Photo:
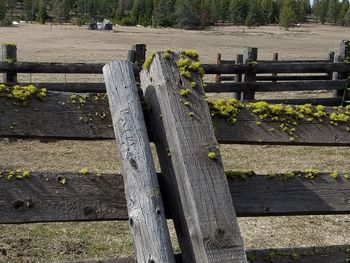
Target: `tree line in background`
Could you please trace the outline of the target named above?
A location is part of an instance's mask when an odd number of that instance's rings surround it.
[[[337,25],[350,26],[350,13],[349,0],[316,0],[312,8],[309,0],[22,0],[18,1],[10,0],[0,0],[0,21],[8,22],[13,18],[18,18],[29,21],[44,23],[48,20],[60,22],[70,22],[74,21],[81,25],[94,20],[110,19],[117,23],[123,25],[137,25],[167,27],[196,28],[201,28],[220,23],[231,23],[239,25],[256,26],[270,24],[279,24],[287,29],[299,23],[306,22],[311,13],[319,23],[329,23]]]

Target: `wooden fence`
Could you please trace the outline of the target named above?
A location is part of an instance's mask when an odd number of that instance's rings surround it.
[[[114,174],[88,175],[65,173],[45,173],[33,171],[28,178],[11,180],[5,172],[0,179],[0,223],[7,224],[45,222],[115,220],[129,220],[134,238],[136,255],[138,262],[246,262],[244,249],[235,216],[331,215],[350,213],[350,182],[347,175],[337,175],[335,179],[328,174],[320,174],[311,180],[297,174],[276,175],[269,177],[252,174],[233,175],[229,173],[225,176],[217,143],[350,146],[349,121],[334,124],[330,119],[298,122],[295,138],[292,142],[289,134],[277,128],[284,122],[258,121],[248,108],[243,108],[237,116],[237,120],[234,125],[217,116],[211,121],[207,105],[203,99],[204,89],[197,73],[192,76],[197,86],[185,99],[192,105],[190,109],[180,99],[178,83],[190,87],[191,83],[181,76],[176,65],[178,54],[171,54],[169,60],[164,59],[161,53],[157,53],[151,64],[150,69],[142,71],[140,80],[133,78],[141,71],[140,64],[131,65],[126,62],[113,62],[104,68],[108,97],[104,94],[106,87],[100,84],[38,84],[49,89],[44,100],[33,98],[25,105],[0,96],[0,137],[98,140],[117,139],[124,164],[123,175]],[[249,262],[346,262],[349,257],[350,245],[315,248],[300,248],[246,251]],[[275,74],[292,71],[301,72],[350,72],[350,66],[341,62],[283,63],[270,62],[265,64],[232,65],[228,64],[212,65],[203,65],[206,74],[244,74],[254,78],[250,72]],[[102,73],[103,65],[69,64],[15,63],[1,62],[0,69],[12,83],[16,80],[15,74],[23,72],[42,73]],[[170,248],[164,215],[174,221],[182,253],[174,257]],[[147,129],[150,140],[156,143],[162,174],[156,175],[149,155]],[[148,107],[146,129],[143,119],[135,81],[140,81]],[[145,49],[143,45],[128,52],[128,58],[134,63],[137,50],[144,54]],[[214,83],[206,86],[207,91],[223,91],[224,86]],[[333,85],[334,90],[345,90],[339,83],[344,84],[343,80],[332,81],[324,80]],[[134,262],[134,259],[114,259],[103,261],[111,263]],[[253,88],[247,91],[233,86],[236,92],[256,92]],[[324,112],[332,112],[331,108],[326,107]],[[268,85],[285,84],[276,82]]]

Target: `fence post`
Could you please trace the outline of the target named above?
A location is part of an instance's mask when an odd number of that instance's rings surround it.
[[[141,66],[144,64],[146,57],[146,45],[144,44],[135,44],[137,45],[133,45],[132,48],[135,52],[134,62]]]
[[[276,62],[279,60],[279,54],[277,53],[273,53],[273,56],[272,60]],[[277,73],[272,73],[272,77],[277,77]],[[275,79],[271,82],[277,82],[277,79]]]
[[[133,236],[135,251],[137,262],[149,262],[157,263],[166,262],[175,263],[175,258],[173,253],[162,201],[156,173],[149,142],[141,104],[138,95],[133,69],[129,61],[117,61],[106,64],[103,68],[104,75],[115,135],[122,162],[123,174],[129,219],[129,223]]]
[[[241,65],[242,63],[243,65],[243,54],[237,54],[236,57],[236,63]],[[242,81],[242,74],[235,74],[235,82],[237,83],[241,83]],[[236,98],[239,100],[240,100],[244,99],[242,98],[242,94],[241,92],[237,92],[236,94]]]
[[[165,191],[176,228],[184,263],[196,262],[205,263],[246,263],[246,256],[226,178],[207,103],[205,99],[205,94],[199,74],[192,72],[189,78],[182,77],[176,61],[181,57],[177,54],[171,54],[164,58],[162,53],[158,52],[153,59],[149,70],[142,70],[141,75],[141,84],[148,107],[151,128],[154,136],[162,171],[162,179],[165,183],[166,187]]]
[[[2,55],[1,60],[3,61],[11,64],[16,62],[17,60],[17,46],[14,44],[3,44],[2,47]],[[3,76],[3,83],[16,83],[17,81],[17,73],[14,73],[10,72],[8,73],[4,73]]]
[[[328,58],[329,62],[334,62],[335,54],[335,52],[331,52],[328,54]],[[327,76],[328,74],[328,79],[331,80],[333,79],[333,73],[328,73]]]
[[[335,62],[344,62],[345,59],[350,58],[350,41],[348,40],[342,40],[340,46],[339,56],[335,56]],[[349,72],[344,72],[342,73],[337,73],[333,74],[333,80],[336,76],[336,79],[347,79],[349,76]],[[337,90],[336,92],[335,90],[335,97],[341,97],[345,94],[342,93],[345,91],[341,90]]]
[[[221,53],[218,53],[217,56],[217,63],[218,65],[221,64],[221,60],[222,56]],[[216,74],[215,79],[215,83],[219,83],[221,82],[220,79],[221,74],[220,76],[220,74]]]
[[[255,65],[253,65],[257,63],[258,52],[258,48],[248,47],[244,49],[243,58],[243,63],[246,64],[250,65],[250,69],[248,73],[244,74],[243,75],[242,83],[243,82],[255,82],[256,80]],[[254,100],[255,98],[255,92],[244,92],[243,95],[243,100]]]

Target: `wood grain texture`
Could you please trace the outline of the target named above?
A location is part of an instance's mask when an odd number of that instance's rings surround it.
[[[145,122],[131,63],[128,61],[115,61],[105,65],[103,70],[116,139],[118,151],[121,158],[130,227],[133,238],[136,257],[138,262],[167,263],[175,263],[170,237],[166,222],[165,214],[156,173]]]
[[[102,69],[105,64],[103,63],[70,63],[48,62],[18,62],[11,64],[4,62],[0,62],[0,72],[4,72],[27,73],[46,73],[69,74],[102,74]],[[133,64],[133,69],[135,74],[139,73],[141,69],[137,64]]]
[[[206,85],[205,91],[210,93],[211,92],[270,92],[293,91],[320,90],[343,90],[346,86],[347,81],[345,80],[331,81],[333,80],[326,80],[322,81],[315,81],[283,82],[274,83],[254,82],[232,83],[207,83]]]
[[[271,81],[275,82],[280,81],[292,81],[319,80],[330,80],[328,75],[285,75],[273,76],[257,75],[256,77],[256,81]],[[235,76],[231,76],[227,75],[229,76],[222,76],[220,77],[220,81],[233,81],[235,80]],[[275,74],[277,73],[273,73],[271,74]]]
[[[82,175],[78,173],[56,173],[32,172],[29,178],[22,180],[8,180],[0,177],[0,224],[5,224],[45,222],[86,221],[109,220],[128,220],[122,175],[116,174],[104,174],[98,177],[96,174]],[[340,174],[338,179],[333,179],[327,174],[321,174],[316,179],[308,180],[298,178],[283,180],[283,175],[275,178],[269,178],[264,175],[258,175],[242,180],[228,178],[229,189],[235,205],[237,216],[241,217],[248,216],[306,215],[316,215],[345,214],[350,213],[350,194],[348,190],[350,186],[350,181],[344,179],[344,175]],[[162,195],[166,196],[164,205],[170,218],[174,217],[174,207],[168,197],[168,192],[163,181],[164,176],[160,175]],[[59,183],[59,179],[66,179],[66,184]]]
[[[287,263],[327,263],[331,262],[336,263],[347,263],[350,255],[350,245],[340,245],[338,246],[318,247],[296,248],[263,249],[247,250],[247,254],[250,263],[266,263],[270,262]],[[88,261],[90,260],[75,262],[65,262],[68,263],[135,263],[134,259],[131,258],[127,259],[115,259],[95,261]],[[182,263],[180,255],[178,255],[177,263]]]
[[[173,174],[165,174],[165,178],[175,176],[175,183],[172,188],[177,188],[180,197],[181,205],[178,205],[178,209],[183,211],[183,216],[180,220],[183,228],[177,230],[178,237],[186,232],[185,236],[189,238],[185,246],[191,246],[191,255],[184,254],[185,262],[199,262],[203,263],[216,262],[246,262],[244,248],[227,182],[220,157],[215,160],[208,158],[208,151],[218,151],[215,137],[207,104],[203,98],[204,92],[199,75],[193,74],[192,81],[196,81],[197,87],[191,91],[189,96],[181,97],[179,91],[182,85],[189,85],[188,80],[181,78],[176,62],[179,57],[172,54],[168,60],[164,60],[161,53],[157,53],[152,63],[149,71],[141,71],[141,83],[146,96],[146,100],[150,112],[155,114],[151,126],[153,130],[164,129],[162,133],[167,136],[155,136],[156,140],[155,144],[164,145],[158,150],[163,150],[167,144],[171,156],[160,160],[161,166],[171,167]],[[188,99],[192,106],[188,109],[180,100]],[[158,151],[158,155],[168,155],[166,151]],[[185,247],[184,253],[188,253],[190,249]],[[170,191],[169,195],[177,196]],[[158,118],[160,113],[163,118]],[[182,249],[182,239],[180,245]]]
[[[315,63],[288,63],[276,62],[274,63],[259,63],[254,65],[254,69],[255,73],[259,74],[278,73],[317,73],[340,72],[350,72],[350,65],[342,63],[334,63],[330,62],[322,63],[319,62]],[[244,74],[252,69],[251,65],[245,65],[233,64],[235,65],[222,64],[218,65],[214,64],[202,64],[206,74]],[[0,71],[1,69],[1,63],[0,65]]]
[[[81,94],[54,92],[48,92],[45,101],[35,99],[31,99],[27,106],[17,105],[11,100],[0,98],[0,137],[29,138],[41,138],[80,139],[84,140],[99,139],[115,139],[113,131],[107,98],[101,94],[96,102],[96,94],[89,94],[85,104],[81,106],[78,102],[72,103],[71,95],[84,96],[88,94]],[[214,118],[213,123],[217,140],[221,143],[277,144],[294,145],[289,140],[289,136],[285,133],[277,131],[280,123],[267,123],[263,122],[262,125],[256,125],[256,120],[246,109],[239,114],[237,123],[232,125],[222,119]],[[298,125],[294,144],[309,145],[350,146],[350,134],[346,129],[346,125],[341,125],[335,126],[328,123],[306,122]],[[305,103],[330,103],[335,106],[342,99],[332,98],[326,99],[294,100],[296,104]],[[276,103],[293,102],[292,100],[272,100]],[[270,128],[275,128],[276,132],[271,132]]]
[[[16,45],[8,44],[3,44],[1,47],[1,59],[0,61],[2,61],[6,63],[9,62],[13,63],[17,61],[17,47]],[[3,82],[16,82],[17,80],[17,73],[16,73],[10,72],[12,73],[4,73],[3,76]]]
[[[65,93],[55,92],[48,92],[44,101],[36,98],[31,98],[26,106],[15,102],[13,100],[0,97],[0,136],[5,137],[19,137],[23,138],[32,137],[41,138],[39,137],[54,138],[101,139],[112,139],[114,137],[107,99],[106,95]],[[81,97],[85,103],[79,101]]]
[[[255,82],[256,80],[256,74],[254,64],[249,64],[252,63],[256,63],[258,56],[258,48],[248,47],[244,49],[243,56],[243,64],[249,65],[250,69],[250,70],[244,74],[242,76],[242,81],[243,83],[248,82]],[[254,100],[255,96],[255,92],[250,90],[251,91],[244,91],[242,95],[242,99],[243,101],[248,100]]]
[[[0,223],[9,223],[13,224],[20,223],[51,222],[80,221],[113,220],[127,220],[128,217],[125,202],[123,181],[121,175],[109,175],[105,174],[99,177],[95,174],[81,175],[83,174],[34,172],[27,178],[20,180],[8,180],[3,172],[4,177],[0,179]],[[62,180],[65,180],[65,184],[62,184]]]

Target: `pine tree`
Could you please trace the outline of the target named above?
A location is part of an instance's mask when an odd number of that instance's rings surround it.
[[[271,0],[259,0],[258,2],[258,6],[260,10],[260,17],[261,15],[260,22],[261,24],[265,24],[272,23],[273,19],[272,17],[273,15],[273,1]]]
[[[338,18],[337,20],[339,25],[344,26],[345,22],[344,20],[348,9],[349,9],[350,6],[348,0],[343,0],[341,4],[340,12],[339,13]]]
[[[44,0],[40,0],[38,4],[38,10],[36,14],[36,20],[38,23],[45,24],[46,21],[48,17],[47,12],[46,2]]]
[[[247,17],[245,22],[246,26],[250,27],[253,26],[259,26],[261,17],[261,15],[260,15],[257,3],[257,0],[250,0],[249,3],[249,9]]]
[[[344,25],[346,26],[350,26],[350,7],[349,7],[345,15],[344,20]]]
[[[169,27],[173,26],[174,24],[174,2],[171,0],[159,0],[156,4],[153,14],[154,18],[154,22],[156,26]]]
[[[200,26],[200,21],[199,4],[197,0],[177,0],[175,10],[177,25],[182,28],[196,28]]]
[[[285,0],[282,5],[282,7],[280,11],[280,17],[279,24],[287,30],[296,24],[296,13],[295,2],[292,0]]]
[[[4,20],[6,16],[7,8],[5,1],[6,0],[0,0],[0,25],[2,20],[3,21]]]
[[[336,24],[337,22],[339,11],[339,5],[338,0],[330,0],[328,5],[327,18],[328,22],[333,23],[331,24]]]
[[[298,0],[297,5],[298,5],[297,20],[298,22],[303,23],[307,21],[307,16],[310,11],[311,5],[309,0]]]
[[[244,24],[247,18],[248,14],[248,4],[246,0],[231,0],[229,8],[231,16],[231,20],[236,24]]]

